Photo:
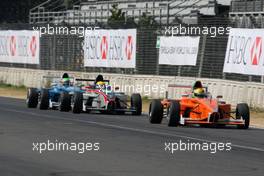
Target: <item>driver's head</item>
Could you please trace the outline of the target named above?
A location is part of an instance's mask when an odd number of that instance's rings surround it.
[[[101,86],[105,85],[105,82],[101,81],[100,81],[96,83],[97,85]]]
[[[96,88],[98,88],[102,90],[104,90],[106,87],[105,82],[101,81],[100,81],[96,83]]]
[[[196,81],[193,86],[193,90],[197,89],[198,88],[203,88],[203,86],[201,82],[202,81]]]
[[[103,82],[104,80],[104,79],[102,75],[98,75],[95,80],[95,84],[98,84],[98,82]]]
[[[202,88],[196,88],[195,90],[194,88],[193,94],[194,92],[194,96],[201,97],[203,94],[204,96],[204,89]]]
[[[68,74],[66,73],[64,73],[62,77],[62,82],[64,86],[69,86],[70,84],[70,78]]]

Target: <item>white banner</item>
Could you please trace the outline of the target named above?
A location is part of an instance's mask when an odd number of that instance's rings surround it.
[[[200,37],[199,37],[179,36],[181,37],[160,37],[159,61],[159,64],[172,65],[190,65],[195,66],[196,64],[199,48],[199,43]]]
[[[19,31],[10,30],[6,31],[0,31],[0,62],[14,63],[33,64],[39,64],[39,53],[40,49],[39,38],[39,32],[37,31]]]
[[[108,67],[131,68],[135,68],[136,64],[136,29],[129,29],[125,30],[86,30],[85,34],[84,47],[83,46],[84,52],[84,66],[89,67]]]
[[[223,71],[229,73],[236,73],[250,75],[264,75],[264,49],[263,47],[264,29],[246,29],[232,28],[230,31],[227,47],[225,59],[224,67]]]

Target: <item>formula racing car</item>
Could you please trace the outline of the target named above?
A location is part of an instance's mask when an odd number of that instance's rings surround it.
[[[35,88],[29,88],[27,94],[27,100],[26,100],[28,108],[36,108],[39,104],[39,109],[44,110],[51,108],[52,109],[60,109],[58,110],[67,112],[71,110],[71,97],[77,92],[83,92],[80,87],[76,86],[73,85],[70,79],[71,79],[67,73],[64,73],[62,77],[63,78],[53,77],[43,77],[46,79],[60,79],[60,81],[54,81],[52,82],[50,87],[48,88],[39,88],[41,89]]]
[[[140,94],[132,94],[130,99],[130,103],[128,103],[128,96],[122,92],[114,90],[115,88],[112,87],[109,80],[104,80],[103,75],[98,75],[95,80],[91,79],[76,79],[77,82],[82,85],[87,85],[82,87],[83,92],[75,92],[72,101],[72,107],[73,113],[80,113],[83,111],[88,112],[93,111],[97,111],[108,114],[109,113],[120,114],[124,114],[128,111],[134,115],[141,115],[142,111],[142,100]]]
[[[185,92],[180,98],[176,99],[171,99],[167,98],[161,101],[159,100],[153,100],[150,105],[149,110],[149,117],[150,123],[157,124],[161,123],[164,116],[168,119],[168,126],[175,126],[193,124],[198,124],[201,126],[217,126],[234,125],[242,129],[248,129],[250,121],[250,111],[248,105],[245,103],[237,104],[236,108],[233,112],[231,109],[231,105],[221,100],[223,96],[218,96],[215,100],[209,92],[208,93],[207,87],[203,87],[201,81],[196,81],[193,87],[189,86],[169,85],[169,87],[178,88],[187,88],[193,90],[190,92]]]

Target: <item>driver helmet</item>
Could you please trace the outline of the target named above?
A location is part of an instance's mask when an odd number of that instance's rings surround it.
[[[197,88],[203,88],[203,86],[201,82],[202,81],[196,81],[193,86],[193,90]]]
[[[101,86],[105,85],[105,82],[101,81],[100,81],[96,83],[97,85]]]
[[[105,82],[101,81],[99,81],[96,83],[96,87],[101,89],[105,89]]]
[[[194,89],[193,93],[194,91],[194,96],[197,96],[198,97],[204,94],[204,89],[202,88],[198,88]]]
[[[193,86],[193,93],[195,97],[200,97],[204,95],[205,91],[201,82],[202,81],[196,81]]]
[[[69,86],[70,84],[70,78],[68,74],[69,73],[64,73],[62,77],[62,82],[64,86]]]
[[[104,80],[103,76],[102,75],[98,75],[95,80],[95,84],[97,84],[99,82],[103,82]]]

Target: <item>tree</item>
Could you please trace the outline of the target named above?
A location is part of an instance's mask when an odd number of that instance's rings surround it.
[[[68,9],[71,8],[73,6],[74,2],[73,0],[64,0],[63,4],[67,10]]]
[[[118,6],[117,4],[113,4],[112,7],[111,11],[110,9],[111,15],[108,19],[108,25],[110,25],[112,27],[118,27],[124,25],[125,25],[126,20],[125,17],[125,13],[121,11],[123,10],[119,9],[118,10]]]
[[[143,15],[139,18],[138,25],[142,27],[157,27],[158,25],[159,24],[155,21],[154,17],[151,16],[147,16],[147,14],[145,12],[141,14]]]
[[[28,22],[29,10],[34,7],[48,0],[11,0],[13,1],[7,0],[1,0],[0,5],[0,23],[4,22],[11,23],[16,23],[21,22],[26,23]]]

